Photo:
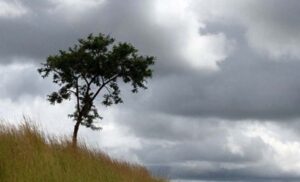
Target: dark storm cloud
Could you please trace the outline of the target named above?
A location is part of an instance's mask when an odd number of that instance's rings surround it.
[[[247,182],[256,181],[296,181],[300,179],[298,174],[288,170],[282,170],[285,164],[281,165],[277,163],[277,155],[273,148],[265,139],[258,137],[248,137],[249,128],[239,125],[243,123],[248,126],[256,123],[241,121],[243,122],[237,122],[202,119],[193,119],[182,117],[176,117],[169,115],[162,116],[156,113],[142,113],[139,111],[132,112],[126,111],[116,118],[123,118],[119,125],[130,126],[130,133],[135,133],[137,137],[143,139],[142,148],[131,150],[132,153],[135,153],[142,162],[157,175],[168,176],[174,179],[198,180],[233,181],[243,181]],[[290,128],[284,132],[280,131],[284,128],[280,127],[275,129],[266,124],[265,127],[283,138],[279,140],[270,135],[271,141],[275,143],[282,141],[284,145],[293,145],[299,138],[290,134]]]
[[[252,0],[238,1],[233,0],[225,1],[213,0],[209,3],[205,3],[200,1],[195,1],[196,5],[194,6],[199,12],[212,10],[206,17],[208,22],[217,22],[221,24],[235,24],[243,26],[246,31],[247,42],[257,51],[264,54],[266,53],[274,58],[280,59],[282,56],[299,58],[299,47],[300,43],[299,34],[300,25],[298,19],[299,14],[300,2],[296,0],[292,0],[287,3],[283,3],[279,0],[251,1]]]
[[[247,43],[244,37],[244,29],[234,26],[228,26],[220,24],[208,24],[206,28],[201,32],[217,32],[222,31],[231,38],[235,36],[236,44],[236,49],[225,61],[219,64],[219,70],[214,72],[207,72],[199,70],[191,70],[188,72],[177,72],[177,74],[170,74],[164,77],[155,77],[154,81],[150,82],[151,96],[148,101],[144,99],[142,104],[153,110],[160,112],[166,112],[171,114],[198,117],[211,117],[232,119],[236,120],[245,119],[259,119],[266,120],[270,119],[277,120],[298,118],[300,113],[300,82],[298,82],[300,65],[299,59],[288,57],[283,57],[279,60],[272,60],[269,56],[260,54],[250,48]]]
[[[123,114],[115,117],[123,119],[119,124],[125,126],[130,126],[130,133],[134,133],[138,138],[142,139],[142,148],[132,150],[145,165],[157,175],[168,176],[172,178],[189,179],[229,180],[246,179],[262,179],[266,178],[275,179],[272,173],[267,173],[260,174],[259,168],[266,164],[260,161],[269,160],[264,157],[272,154],[272,148],[258,137],[249,138],[243,133],[248,131],[244,127],[239,127],[239,124],[228,121],[223,121],[204,119],[194,119],[182,117],[176,117],[169,115],[161,115],[157,113],[134,111],[123,111]],[[280,171],[276,166],[272,167],[273,164],[268,164],[269,171]],[[246,174],[248,169],[253,172]],[[254,164],[259,167],[250,167]],[[267,163],[272,163],[272,161],[267,161]]]
[[[55,54],[60,49],[65,49],[74,44],[78,38],[84,37],[91,33],[97,33],[102,32],[115,37],[117,41],[127,41],[133,43],[143,54],[159,56],[160,59],[165,61],[157,62],[157,70],[157,74],[162,73],[169,68],[175,67],[179,70],[179,65],[178,55],[173,51],[177,49],[172,36],[169,36],[169,30],[160,27],[153,22],[151,12],[152,9],[150,1],[139,2],[128,0],[120,2],[116,0],[112,1],[105,1],[101,4],[82,12],[69,9],[59,9],[59,4],[48,0],[36,2],[27,0],[29,1],[19,1],[29,10],[24,16],[15,18],[0,18],[1,29],[0,30],[0,47],[1,63],[10,63],[14,57],[24,57],[41,62],[50,54]],[[68,14],[67,10],[74,14],[74,17]],[[174,52],[172,55],[168,53]]]
[[[243,153],[236,153],[232,152],[228,145],[229,143],[227,136],[229,135],[220,135],[224,139],[208,135],[209,139],[203,140],[195,140],[179,142],[178,141],[173,143],[164,145],[160,145],[150,144],[152,142],[144,143],[145,149],[138,151],[134,151],[145,164],[179,163],[200,162],[211,162],[232,164],[232,166],[236,166],[253,162],[257,162],[263,158],[263,151],[269,148],[258,138],[248,141],[246,139],[239,142],[246,142],[240,146]],[[205,129],[197,131],[200,132]]]
[[[298,82],[300,65],[300,61],[285,60],[282,62],[277,62],[271,61],[266,58],[256,57],[252,55],[243,54],[236,57],[223,63],[220,71],[212,74],[190,73],[174,75],[164,79],[159,78],[151,84],[154,100],[147,102],[150,108],[169,113],[190,116],[213,117],[236,119],[286,119],[299,117],[300,109],[300,82]]]
[[[41,63],[50,54],[56,53],[58,49],[64,49],[71,45],[79,36],[81,31],[76,28],[81,27],[77,25],[73,26],[62,20],[59,16],[54,13],[52,15],[51,10],[55,8],[54,4],[51,4],[50,1],[42,1],[39,3],[35,3],[31,1],[26,1],[21,3],[28,9],[28,13],[27,13],[21,17],[13,18],[4,18],[0,19],[1,28],[0,30],[1,40],[0,47],[1,63],[7,63],[11,62],[11,58],[20,57],[31,58],[27,60],[36,60]]]
[[[158,58],[155,67],[155,75],[175,74],[179,72],[187,72],[189,68],[186,64],[182,62],[182,59],[178,52],[177,47],[179,40],[176,40],[168,28],[163,27],[157,24],[152,20],[153,16],[153,4],[149,1],[137,2],[130,0],[120,2],[116,0],[112,1],[106,1],[86,11],[80,12],[72,11],[72,7],[66,8],[72,14],[79,13],[74,17],[71,16],[61,8],[57,2],[51,1],[37,1],[18,1],[27,9],[27,13],[20,17],[12,18],[0,18],[1,29],[0,30],[0,53],[1,57],[0,62],[3,64],[9,64],[13,62],[30,62],[37,63],[44,62],[48,55],[57,53],[59,49],[65,49],[74,44],[78,38],[84,37],[91,33],[96,33],[103,32],[116,38],[117,41],[127,41],[133,43],[139,50],[142,54],[153,55]],[[32,94],[37,93],[33,91]]]

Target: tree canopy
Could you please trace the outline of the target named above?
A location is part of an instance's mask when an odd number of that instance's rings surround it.
[[[73,95],[76,99],[75,111],[69,115],[76,121],[73,133],[73,144],[77,144],[77,135],[80,124],[93,128],[93,123],[97,118],[101,118],[96,107],[94,102],[99,94],[102,93],[102,104],[106,106],[123,102],[120,93],[119,82],[129,83],[132,87],[132,92],[135,93],[141,88],[146,89],[146,82],[148,78],[151,78],[153,70],[149,67],[154,64],[154,57],[139,55],[137,49],[129,43],[117,43],[108,35],[100,34],[95,37],[92,33],[85,39],[79,39],[77,44],[65,51],[61,49],[58,54],[49,56],[46,61],[38,71],[43,78],[51,76],[54,83],[60,87],[58,91],[55,91],[48,96],[48,100],[53,104],[62,102],[71,99]]]

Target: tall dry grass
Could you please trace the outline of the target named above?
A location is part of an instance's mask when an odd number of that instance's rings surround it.
[[[88,150],[85,146],[81,146],[76,149],[72,147],[71,143],[66,140],[46,137],[34,127],[28,124],[24,124],[19,127],[6,126],[2,125],[0,127],[0,181],[3,182],[95,182],[162,182],[163,180],[152,177],[144,167],[114,160],[102,153],[94,151]]]

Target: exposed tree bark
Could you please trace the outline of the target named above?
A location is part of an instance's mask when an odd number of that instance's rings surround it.
[[[77,118],[79,119],[76,121],[76,123],[74,127],[72,139],[72,145],[73,147],[77,147],[77,137],[79,129],[80,124],[82,119]]]
[[[79,110],[78,116],[76,120],[76,123],[74,127],[72,139],[72,143],[73,147],[77,147],[77,139],[79,128],[84,116],[87,115],[86,111],[87,113],[90,109],[92,105],[90,104],[86,104],[81,108],[83,109]]]

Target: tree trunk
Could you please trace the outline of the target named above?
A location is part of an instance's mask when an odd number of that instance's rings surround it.
[[[77,137],[80,124],[82,120],[81,117],[78,117],[78,118],[74,127],[72,139],[72,145],[73,147],[77,147]]]

